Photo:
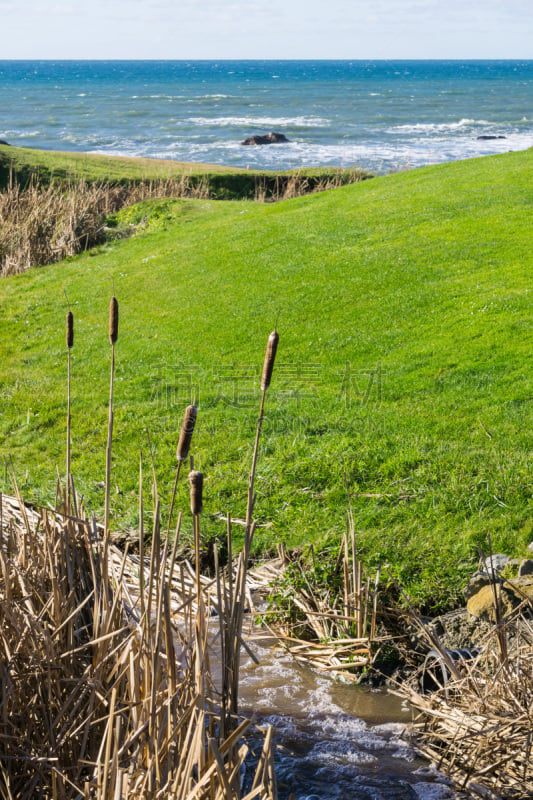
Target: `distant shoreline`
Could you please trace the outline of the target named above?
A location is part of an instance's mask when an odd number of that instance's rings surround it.
[[[273,172],[313,166],[351,168],[357,164],[376,174],[533,147],[533,61],[515,60],[277,60],[81,60],[0,61],[1,138],[16,145],[84,153],[157,159]],[[240,145],[247,137],[277,131],[289,140],[282,148],[245,148]]]

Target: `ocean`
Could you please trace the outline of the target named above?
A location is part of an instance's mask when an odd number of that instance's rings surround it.
[[[286,169],[307,166],[359,166],[380,174],[424,165],[533,147],[533,61],[353,61],[0,61],[0,138],[14,145],[46,149],[148,157],[263,169]],[[285,134],[289,143],[250,147],[240,144],[247,137],[272,131]]]

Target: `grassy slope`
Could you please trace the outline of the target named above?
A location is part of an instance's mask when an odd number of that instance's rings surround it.
[[[155,179],[173,177],[186,173],[200,174],[209,172],[224,173],[241,172],[241,170],[198,164],[191,164],[166,160],[139,158],[124,158],[91,154],[38,150],[0,145],[0,176],[3,180],[11,168],[17,175],[22,176],[37,173],[46,178],[51,177],[62,178],[67,177],[82,178],[89,181],[99,181],[122,182],[129,180]]]
[[[197,163],[178,162],[169,160],[109,156],[103,155],[39,150],[0,145],[0,189],[6,188],[12,179],[24,187],[36,176],[42,186],[54,181],[74,181],[83,180],[88,183],[129,185],[143,182],[171,180],[175,182],[186,181],[190,184],[208,187],[210,196],[223,199],[253,198],[260,185],[267,194],[283,192],[283,187],[292,176],[297,176],[301,182],[306,181],[314,186],[322,182],[333,181],[335,185],[354,182],[358,179],[371,177],[370,173],[359,170],[328,168],[315,168],[292,170],[276,173]]]
[[[258,474],[258,514],[275,525],[260,530],[257,547],[335,540],[345,523],[344,469],[354,496],[359,543],[368,563],[387,562],[419,602],[429,605],[452,599],[491,534],[493,549],[519,553],[533,537],[532,485],[530,465],[533,379],[529,300],[531,268],[533,151],[421,169],[275,205],[184,201],[162,204],[159,217],[145,235],[108,245],[78,258],[0,282],[3,409],[0,422],[4,454],[11,453],[26,494],[51,497],[55,466],[63,463],[65,386],[64,320],[66,291],[75,311],[73,472],[91,505],[101,510],[108,374],[107,309],[114,282],[121,309],[116,400],[114,467],[116,525],[134,524],[139,449],[146,450],[149,429],[164,500],[170,491],[177,434],[183,409],[193,391],[199,400],[201,421],[194,449],[196,465],[206,474],[205,536],[223,535],[223,524],[209,518],[209,511],[242,516],[258,398],[257,382],[249,374],[260,370],[266,339],[279,313],[280,350],[268,408],[268,424]]]

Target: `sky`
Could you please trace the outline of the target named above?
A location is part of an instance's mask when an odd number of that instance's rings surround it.
[[[422,59],[431,58],[470,59],[533,59],[533,0],[50,0],[0,0],[0,59],[322,59]]]

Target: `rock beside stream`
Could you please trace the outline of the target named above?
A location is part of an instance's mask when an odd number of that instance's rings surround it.
[[[418,623],[406,616],[403,623],[403,646],[398,648],[396,664],[391,656],[389,667],[384,669],[382,664],[377,664],[377,669],[381,671],[386,683],[396,683],[408,679],[424,660],[427,653],[437,640],[442,649],[475,651],[482,647],[497,618],[495,597],[499,597],[500,617],[505,617],[526,601],[530,600],[530,612],[533,617],[533,558],[515,559],[503,554],[494,554],[488,558],[480,560],[477,571],[471,577],[463,591],[465,606],[433,618],[425,618],[424,623],[425,633]],[[528,550],[533,552],[533,547]]]
[[[511,612],[526,599],[533,599],[533,559],[528,558],[522,560],[510,558],[504,554],[493,554],[490,558],[480,560],[478,571],[474,574],[464,589],[463,593],[467,602],[466,609],[469,615],[477,620],[483,620],[493,623],[497,621],[496,604],[496,597],[500,605],[500,615],[505,616]]]
[[[494,587],[490,585],[484,586],[467,601],[467,612],[477,620],[486,620],[493,623],[497,621],[496,608],[496,596],[500,605],[500,613],[502,617],[508,615],[525,600],[533,600],[533,574],[523,574],[501,582]]]

